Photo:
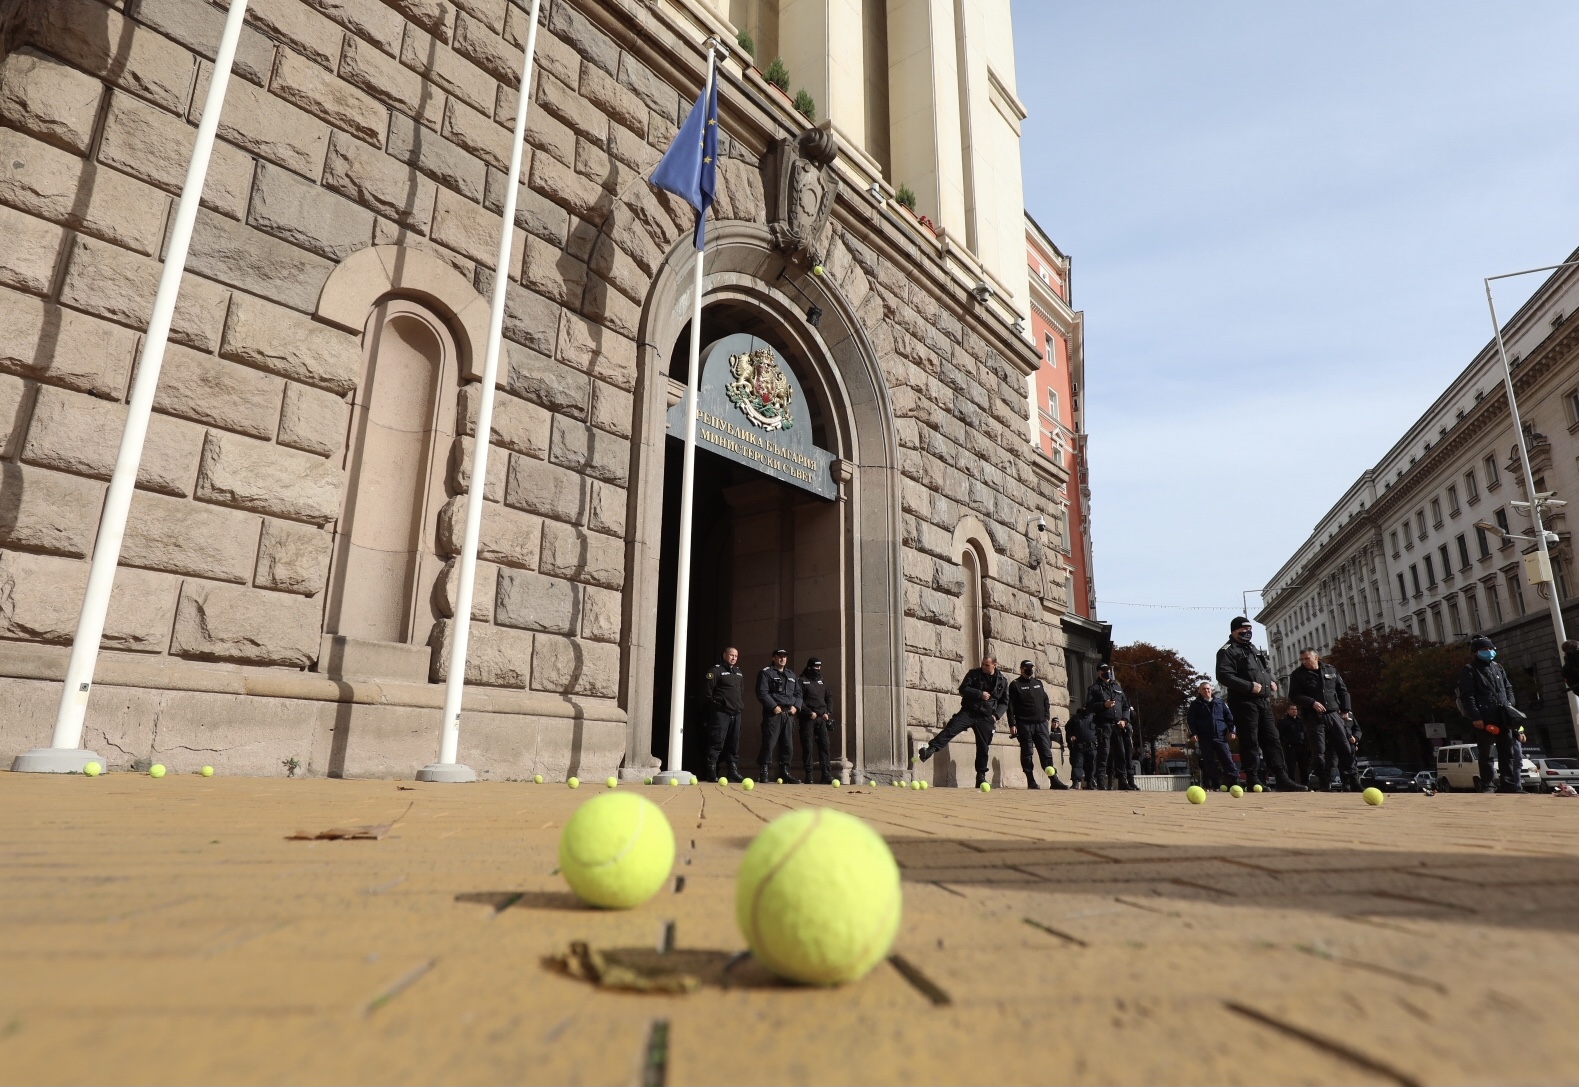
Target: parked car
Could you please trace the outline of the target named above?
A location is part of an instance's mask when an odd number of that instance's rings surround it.
[[[1480,791],[1481,785],[1477,745],[1460,743],[1445,745],[1437,749],[1437,775],[1440,791],[1455,790]],[[1521,767],[1521,782],[1526,789],[1536,789],[1540,780],[1535,764],[1528,758],[1524,758]],[[1494,749],[1491,754],[1493,773],[1498,770],[1498,759]]]
[[[1385,764],[1370,764],[1360,774],[1361,785],[1367,787],[1375,787],[1385,792],[1405,791],[1409,788],[1411,779],[1398,767]]]
[[[1567,758],[1556,758],[1541,756],[1530,760],[1536,768],[1538,781],[1536,788],[1542,792],[1548,792],[1557,786],[1566,784],[1579,788],[1579,759]]]
[[[1411,780],[1409,786],[1409,791],[1424,794],[1431,794],[1436,792],[1439,788],[1436,774],[1432,771],[1418,771]]]

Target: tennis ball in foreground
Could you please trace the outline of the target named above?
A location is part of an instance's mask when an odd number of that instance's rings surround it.
[[[1056,767],[1048,766],[1044,768],[1046,775],[1052,777],[1057,776],[1057,771]]]
[[[532,779],[534,783],[538,784],[542,784],[544,781],[543,775],[537,774]]]
[[[782,785],[784,783],[782,778],[778,778],[774,780],[776,780],[776,784]]]
[[[910,786],[912,790],[919,791],[922,787],[922,782],[919,780],[913,780]]]
[[[661,809],[636,792],[606,792],[581,805],[567,823],[559,839],[559,868],[575,894],[588,904],[608,908],[630,908],[645,902],[665,883],[673,867],[676,843],[670,826]]]
[[[920,786],[923,791],[930,789],[930,784],[926,779],[921,779]]]
[[[1235,798],[1241,798],[1244,794],[1244,789],[1240,786],[1236,784],[1228,790],[1230,795]]]
[[[102,767],[97,761],[90,761],[84,767],[82,772],[87,776],[92,777],[98,776],[102,771]]]
[[[748,777],[742,780],[742,788],[747,791],[754,790],[755,784],[754,780]]]
[[[1261,793],[1264,791],[1264,787],[1258,783],[1252,786],[1252,791],[1255,793]]]
[[[724,787],[727,787],[729,783],[727,777],[719,777],[717,780],[717,784]]]
[[[1190,803],[1198,805],[1206,803],[1207,795],[1202,786],[1192,785],[1186,791],[1186,796]]]
[[[841,787],[841,782],[837,779],[831,780],[832,787],[837,788]]]
[[[212,777],[214,774],[214,770],[212,766],[208,765],[204,765],[199,772],[201,776],[208,777]]]
[[[569,788],[574,789],[578,788],[580,783],[577,777],[572,776],[568,778],[566,783]]]
[[[777,975],[815,985],[835,985],[859,979],[887,955],[900,925],[902,898],[898,868],[885,841],[857,817],[829,809],[795,811],[779,817],[757,836],[741,862],[736,881],[736,920],[754,956]]]
[[[605,780],[606,788],[613,789],[617,787],[618,783],[617,777],[611,776]]]
[[[148,773],[150,777],[156,778],[162,778],[166,773],[165,765],[156,763],[150,766]]]
[[[1378,789],[1373,786],[1364,790],[1362,796],[1366,803],[1372,806],[1378,806],[1382,805],[1385,799],[1385,795]]]

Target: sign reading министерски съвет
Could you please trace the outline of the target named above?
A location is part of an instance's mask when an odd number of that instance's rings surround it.
[[[734,334],[716,341],[702,350],[697,429],[697,445],[771,477],[828,499],[837,499],[837,486],[829,469],[835,455],[813,444],[809,407],[797,378],[780,354],[763,340],[748,334]],[[685,432],[685,398],[668,411],[667,433],[682,440]]]

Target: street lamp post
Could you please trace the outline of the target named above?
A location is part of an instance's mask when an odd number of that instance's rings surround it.
[[[1537,493],[1515,394],[1512,374],[1495,308],[1491,284],[1495,280],[1577,266],[1578,260],[1555,265],[1485,278],[1484,282],[1489,312],[1502,369],[1511,422],[1520,453],[1520,460],[1534,536],[1528,537],[1509,533],[1494,525],[1480,523],[1505,538],[1535,542],[1544,566],[1549,569],[1551,560],[1549,544],[1558,540],[1557,534],[1545,530],[1542,518],[1542,508],[1563,504],[1558,500]],[[1546,594],[1557,645],[1559,666],[1562,659],[1562,645],[1567,639],[1561,604],[1554,581]],[[1577,744],[1579,744],[1579,697],[1568,691],[1566,697]]]

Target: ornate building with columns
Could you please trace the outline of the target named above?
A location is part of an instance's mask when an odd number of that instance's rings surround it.
[[[485,777],[646,775],[666,752],[678,509],[677,456],[669,415],[688,373],[692,211],[646,182],[702,85],[708,36],[731,46],[720,72],[719,190],[705,256],[703,406],[716,393],[698,454],[690,659],[698,676],[726,643],[754,673],[774,646],[822,659],[837,693],[843,771],[891,777],[958,702],[953,690],[974,656],[1032,657],[1062,683],[1065,603],[1033,524],[1068,483],[1068,471],[1038,454],[1026,431],[1026,382],[1039,360],[1023,330],[1029,307],[1009,0],[543,0],[487,479],[468,475],[528,4],[523,0],[251,0],[156,397],[84,737],[116,766],[211,764],[225,772],[407,777],[435,753],[466,493],[481,485],[485,501],[460,756]],[[0,756],[47,744],[132,377],[225,13],[210,0],[2,0],[0,11],[0,524]],[[947,784],[955,762],[945,755],[928,769]],[[756,754],[748,709],[744,756]]]

